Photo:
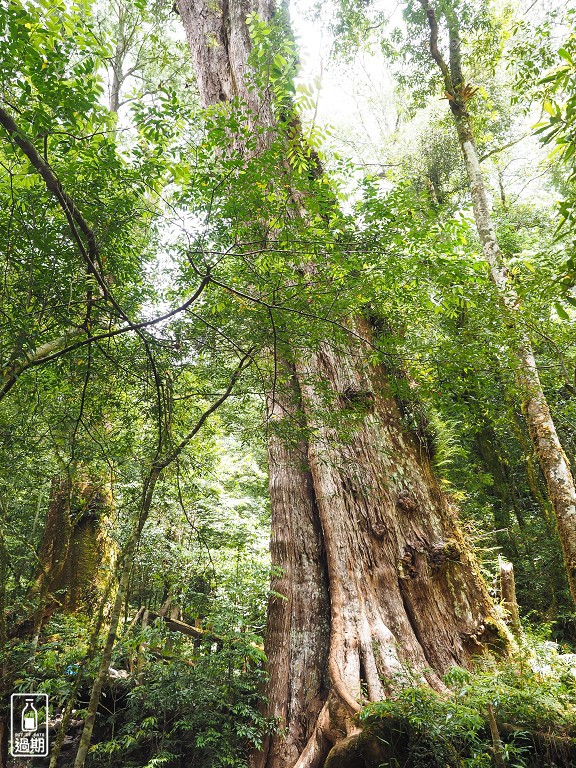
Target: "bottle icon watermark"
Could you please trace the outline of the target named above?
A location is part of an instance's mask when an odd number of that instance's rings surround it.
[[[13,757],[48,757],[48,695],[41,693],[17,693],[11,695],[11,713],[10,752]]]
[[[26,733],[36,732],[38,726],[38,714],[36,709],[33,705],[33,698],[26,698],[26,703],[21,716],[22,731]]]

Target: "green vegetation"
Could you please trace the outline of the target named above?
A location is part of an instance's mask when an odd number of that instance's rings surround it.
[[[19,766],[8,754],[10,693],[35,691],[49,693],[51,757],[32,767],[241,768],[265,744],[261,768],[315,768],[575,766],[576,757],[576,624],[564,530],[530,414],[530,397],[547,405],[561,445],[550,449],[574,475],[576,468],[576,12],[560,3],[523,12],[520,3],[448,1],[401,3],[403,15],[369,2],[339,1],[302,23],[324,31],[331,41],[330,71],[360,79],[361,62],[389,79],[390,101],[373,92],[351,127],[335,105],[326,119],[312,84],[299,80],[299,50],[285,10],[266,20],[248,2],[236,48],[204,34],[204,72],[183,36],[189,2],[9,0],[0,14],[0,768]],[[475,142],[506,286],[495,281],[455,126],[464,113]],[[388,624],[347,636],[336,605],[355,606],[332,559],[340,544],[351,583],[377,584]],[[513,563],[523,632],[501,643],[509,616],[498,578],[501,558]],[[217,55],[238,56],[249,86],[208,98]],[[453,589],[451,606],[466,632],[435,625],[440,639],[431,651],[418,627]],[[458,43],[464,80],[441,72],[430,56],[429,5],[441,23],[438,44],[446,55]],[[481,621],[448,579],[467,564],[488,586],[473,592]],[[542,396],[523,377],[522,353],[533,350]],[[203,3],[204,19],[222,19],[241,3]],[[403,597],[393,604],[376,578],[382,567]],[[343,663],[345,651],[363,644],[376,649],[352,664]],[[288,690],[295,667],[305,680],[304,703]],[[349,525],[330,531],[341,498]],[[390,635],[387,672],[373,660]],[[375,472],[371,449],[386,460],[387,476]],[[284,660],[291,665],[279,692],[274,683]],[[305,600],[317,596],[324,610],[312,616]],[[366,562],[352,558],[346,545],[368,553]],[[426,526],[434,503],[444,516]],[[319,586],[305,568],[318,566]]]

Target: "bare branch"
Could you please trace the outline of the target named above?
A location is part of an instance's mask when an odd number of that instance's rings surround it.
[[[174,461],[182,452],[202,427],[211,414],[221,406],[230,395],[243,370],[252,362],[252,356],[255,349],[251,348],[243,357],[231,377],[228,386],[224,392],[201,416],[192,430],[163,458],[155,461],[155,467],[160,471]]]
[[[79,327],[68,330],[63,336],[39,346],[38,348],[30,352],[24,352],[25,359],[18,361],[8,369],[1,380],[0,393],[0,400],[8,393],[20,375],[29,368],[48,363],[73,351],[92,343],[117,336],[128,332],[137,331],[163,322],[186,310],[195,303],[211,279],[208,273],[203,278],[197,289],[189,299],[178,307],[158,317],[138,323],[131,323],[107,332],[87,336],[85,339],[69,344],[70,339],[86,333],[86,329]]]

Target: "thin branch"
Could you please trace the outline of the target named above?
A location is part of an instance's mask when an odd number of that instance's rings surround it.
[[[93,231],[84,218],[74,202],[65,191],[50,167],[39,154],[33,144],[20,129],[10,114],[0,106],[0,123],[14,142],[22,151],[44,181],[48,190],[56,197],[67,219],[74,238],[84,258],[88,264],[90,271],[95,277],[105,295],[108,295],[108,288],[100,272],[97,242]],[[87,249],[79,234],[78,229],[86,237]]]
[[[210,631],[197,628],[189,624],[176,619],[169,618],[159,613],[148,611],[149,618],[153,620],[161,619],[166,625],[171,632],[178,632],[196,639],[202,639],[222,643],[226,642],[227,638]]]
[[[0,107],[0,123],[8,133],[10,137],[23,152],[44,181],[48,190],[55,196],[67,219],[71,233],[83,258],[88,266],[89,273],[93,274],[102,292],[102,296],[107,299],[122,318],[129,324],[139,337],[144,347],[151,368],[155,386],[158,412],[158,433],[157,456],[161,454],[163,441],[163,383],[159,373],[147,339],[143,332],[138,329],[111,293],[105,280],[95,233],[84,218],[72,199],[66,192],[48,164],[40,156],[32,143],[18,127],[10,114]],[[85,245],[80,233],[87,239]]]
[[[79,429],[83,421],[86,398],[92,367],[92,345],[89,343],[87,351],[87,366],[82,389],[79,410],[73,431],[71,441],[71,452],[69,464],[70,466],[75,459],[76,445],[76,441]]]
[[[503,151],[515,145],[531,135],[533,134],[528,133],[520,137],[509,142],[486,153],[479,158],[479,162],[483,162],[485,160],[489,157],[493,155]]]
[[[20,375],[29,368],[50,362],[71,352],[89,344],[133,331],[137,331],[163,322],[186,310],[195,303],[212,278],[207,274],[203,278],[195,292],[188,300],[178,307],[158,317],[137,323],[130,323],[114,330],[89,336],[72,344],[67,343],[69,339],[86,333],[85,328],[73,328],[57,339],[47,342],[31,352],[24,352],[25,359],[12,366],[3,377],[0,389],[0,400],[8,393]]]
[[[182,512],[191,528],[194,532],[201,543],[205,548],[214,578],[216,575],[216,568],[212,558],[210,547],[204,536],[200,530],[190,518],[184,502],[181,486],[180,477],[180,466],[178,461],[176,467],[176,480],[178,499]]]
[[[451,80],[449,68],[441,54],[438,45],[438,24],[434,10],[431,6],[429,0],[419,0],[426,14],[430,32],[429,46],[431,55],[438,65],[442,73],[447,90],[451,90]]]
[[[23,361],[13,363],[2,379],[3,383],[0,389],[0,399],[2,399],[10,390],[15,383],[19,375],[28,368],[50,359],[53,359],[63,354],[63,350],[68,350],[78,347],[78,344],[68,345],[69,339],[85,333],[85,330],[80,328],[73,328],[68,331],[62,336],[49,342],[44,343],[34,350],[30,352],[24,352],[25,358]]]
[[[202,415],[192,430],[163,458],[155,461],[155,468],[161,471],[177,458],[200,430],[205,422],[215,410],[217,410],[228,398],[240,376],[244,370],[252,361],[252,355],[256,348],[252,348],[243,356],[231,377],[228,386],[224,392]]]
[[[360,334],[338,321],[291,307],[273,304],[267,302],[262,299],[251,295],[227,285],[212,277],[210,281],[233,294],[241,298],[262,306],[268,310],[277,310],[292,313],[304,318],[318,320],[338,328],[370,347],[381,352],[379,348]]]

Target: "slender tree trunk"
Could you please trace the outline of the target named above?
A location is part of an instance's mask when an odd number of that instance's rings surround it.
[[[110,111],[117,115],[120,105],[120,93],[125,78],[123,70],[127,49],[125,37],[125,10],[121,3],[118,7],[118,13],[116,35],[116,43],[113,55],[110,64],[112,70],[109,97],[109,107]]]
[[[8,638],[7,615],[7,587],[10,559],[9,551],[6,543],[5,536],[7,512],[3,499],[0,496],[0,648],[4,648]],[[4,663],[0,667],[0,671],[3,672]]]
[[[280,439],[273,428],[268,449],[272,511],[272,559],[282,572],[272,586],[284,596],[271,598],[266,648],[269,660],[268,712],[278,718],[282,730],[267,740],[252,762],[258,768],[315,768],[323,763],[331,745],[358,731],[352,719],[364,700],[378,700],[398,682],[415,679],[442,689],[441,674],[454,664],[465,665],[489,643],[505,643],[507,636],[492,614],[492,605],[472,556],[458,528],[455,515],[437,485],[416,441],[403,430],[401,414],[389,391],[383,368],[369,364],[370,327],[357,319],[350,330],[368,342],[342,342],[338,348],[326,340],[317,351],[291,350],[283,357],[293,361],[294,376],[285,375],[285,386],[271,398],[273,423],[286,418],[307,426],[309,440],[295,445]],[[250,42],[245,17],[255,10],[265,22],[272,20],[272,3],[243,0],[177,0],[192,52],[200,93],[205,106],[240,98],[260,128],[275,130],[273,111],[267,94],[247,87],[246,76]],[[346,437],[327,423],[327,410],[335,421],[350,424],[350,411],[356,414]]]
[[[527,335],[518,328],[518,323],[514,321],[519,337],[516,353],[518,361],[517,378],[524,400],[523,409],[532,442],[546,481],[549,496],[554,510],[572,597],[576,603],[576,489],[569,462],[560,442],[550,410],[541,384],[533,351]],[[498,291],[505,309],[514,317],[520,304],[520,300],[507,274],[492,222],[488,197],[478,159],[469,118],[465,113],[456,117],[456,125],[468,173],[476,223],[485,257],[490,267],[491,278]]]
[[[494,524],[496,531],[496,540],[501,549],[511,551],[513,555],[518,556],[518,544],[512,529],[512,520],[510,512],[514,511],[515,518],[521,531],[525,530],[525,522],[520,504],[504,457],[500,455],[496,433],[489,423],[485,422],[476,432],[475,438],[476,452],[493,480],[490,486],[491,494],[494,498]]]
[[[513,632],[516,636],[520,635],[521,629],[519,610],[516,594],[514,571],[513,564],[504,560],[503,558],[499,558],[500,584],[501,599],[504,607],[509,617],[509,621]]]
[[[137,650],[136,671],[136,679],[138,685],[142,685],[144,677],[145,656],[146,648],[146,643],[140,643]],[[144,609],[142,619],[141,630],[143,634],[148,627],[149,619],[149,613],[148,609]]]
[[[8,571],[10,562],[9,553],[5,539],[5,528],[7,513],[4,500],[0,497],[0,649],[6,650],[8,637],[7,616],[7,591]],[[5,768],[8,758],[8,729],[9,715],[7,703],[10,691],[6,690],[9,686],[3,685],[0,689],[4,694],[0,703],[0,768]],[[5,652],[3,652],[3,658],[0,667],[0,679],[5,681],[11,678]]]
[[[140,530],[134,532],[128,541],[122,555],[120,576],[118,588],[110,616],[108,630],[98,673],[92,686],[90,699],[77,753],[74,762],[74,768],[83,768],[90,745],[102,689],[108,677],[112,655],[118,632],[119,625],[122,613],[122,609],[127,593],[133,556],[139,539]]]
[[[516,352],[518,362],[517,381],[524,400],[523,409],[533,445],[540,463],[554,511],[572,598],[576,603],[576,488],[569,463],[561,445],[541,384],[530,340],[518,322],[519,298],[509,278],[493,225],[490,204],[476,149],[471,121],[466,105],[474,91],[464,83],[461,59],[461,44],[455,10],[448,11],[446,18],[449,36],[449,60],[448,65],[441,54],[438,41],[438,20],[429,0],[419,0],[426,13],[430,32],[430,52],[442,74],[464,159],[468,177],[476,225],[485,258],[489,266],[491,279],[497,290],[502,304],[508,316],[511,328],[518,338]]]
[[[545,481],[538,460],[525,420],[517,407],[517,402],[513,402],[507,397],[508,412],[512,431],[523,453],[527,485],[532,499],[537,508],[549,534],[551,539],[557,539],[558,535],[556,527],[554,514],[551,503],[547,497]],[[565,579],[564,570],[562,566],[562,579]],[[560,547],[558,542],[559,552]]]
[[[59,730],[51,748],[49,768],[56,768],[60,754],[72,717],[80,688],[85,679],[85,669],[94,658],[98,650],[100,633],[104,620],[105,607],[114,587],[114,581],[111,576],[105,593],[100,601],[99,608],[94,620],[86,654],[83,660],[83,664],[78,666],[73,686],[68,695],[66,705],[63,712]]]
[[[509,411],[513,433],[522,449],[527,483],[531,498],[539,513],[540,518],[545,528],[546,535],[550,542],[550,551],[546,563],[548,592],[550,599],[545,615],[548,619],[555,617],[561,607],[570,605],[570,594],[568,588],[567,573],[563,560],[563,550],[560,540],[553,507],[547,494],[547,490],[541,466],[528,430],[526,421],[513,403],[509,403]],[[537,536],[533,545],[539,546],[539,537]]]

